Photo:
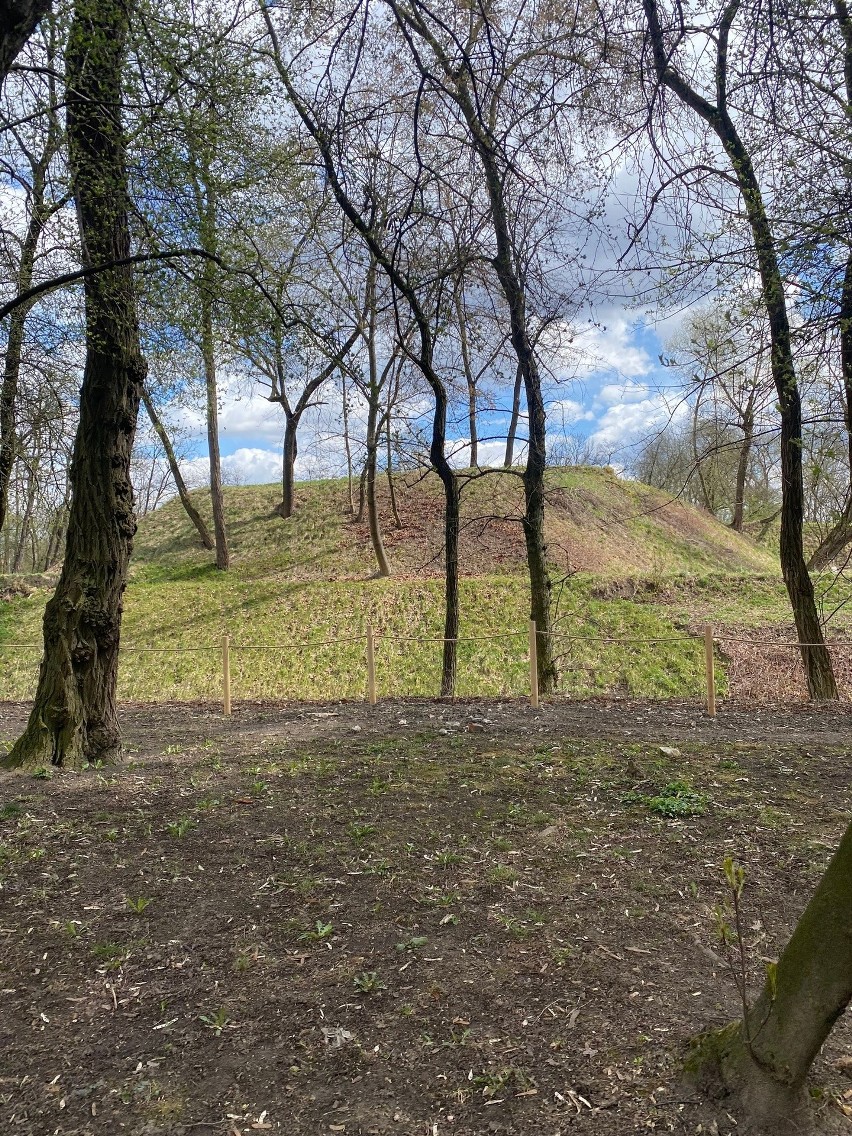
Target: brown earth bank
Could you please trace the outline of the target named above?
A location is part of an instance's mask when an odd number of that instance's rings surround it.
[[[719,943],[714,910],[728,904],[722,862],[731,855],[747,870],[742,931],[751,989],[785,942],[849,817],[852,709],[724,703],[713,722],[694,703],[554,702],[535,711],[518,702],[238,705],[228,721],[212,705],[126,706],[121,711],[128,761],[115,768],[0,775],[0,1118],[4,1132],[74,1136],[279,1132],[422,1136],[658,1132],[738,1133],[742,1119],[722,1105],[711,1110],[680,1082],[679,1069],[691,1038],[738,1015],[734,960]],[[852,1131],[851,1031],[844,1017],[815,1065],[810,1088],[818,1131]],[[10,741],[25,723],[26,705],[1,704],[0,734]]]

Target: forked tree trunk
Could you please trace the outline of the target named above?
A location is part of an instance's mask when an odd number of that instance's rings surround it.
[[[79,420],[69,477],[72,494],[65,557],[61,577],[44,615],[44,653],[34,705],[25,731],[4,761],[5,766],[36,765],[70,766],[119,756],[120,735],[115,702],[122,601],[135,526],[130,461],[145,367],[141,353],[131,268],[119,268],[92,275],[85,282],[86,360],[80,397]],[[77,0],[67,51],[67,117],[69,153],[83,246],[89,263],[110,262],[129,256],[127,181],[121,123],[122,70],[129,17],[128,0]]]
[[[852,829],[850,825],[755,1005],[748,1011],[745,1021],[700,1039],[687,1071],[706,1090],[729,1097],[725,1107],[752,1125],[748,1130],[778,1136],[808,1132],[808,1103],[805,1084],[809,1068],[852,995]]]
[[[151,423],[163,447],[181,503],[184,509],[199,535],[202,545],[208,551],[214,549],[214,542],[203,519],[193,504],[180,470],[174,450],[167,432],[145,387],[143,387],[142,400]]]

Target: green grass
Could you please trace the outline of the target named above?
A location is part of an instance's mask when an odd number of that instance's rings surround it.
[[[236,699],[326,699],[363,697],[365,685],[365,632],[369,621],[378,631],[377,676],[380,695],[435,696],[440,683],[441,643],[432,641],[442,635],[441,494],[437,479],[398,475],[396,482],[404,528],[392,529],[386,500],[382,506],[389,557],[395,574],[390,580],[369,579],[374,566],[365,525],[353,525],[347,514],[345,481],[299,483],[296,516],[286,522],[276,515],[277,486],[228,487],[225,500],[233,570],[218,573],[175,500],[141,522],[125,603],[118,696],[125,700],[218,700],[221,692],[221,641],[225,630],[231,635],[233,695]],[[641,697],[698,696],[704,688],[703,649],[701,642],[617,644],[584,641],[583,636],[620,639],[668,639],[708,621],[735,627],[768,626],[790,620],[776,559],[703,513],[666,500],[657,490],[618,479],[611,470],[576,467],[549,471],[548,538],[555,578],[569,572],[559,596],[558,646],[562,691],[570,695],[615,694]],[[469,483],[463,496],[461,636],[499,636],[459,644],[457,693],[461,696],[523,695],[528,690],[527,638],[528,592],[523,539],[517,517],[522,507],[519,478],[494,475]],[[27,698],[33,694],[41,650],[2,650],[3,643],[40,643],[45,591],[0,603],[0,698]],[[726,676],[719,665],[719,693],[726,693]],[[198,506],[207,509],[206,493],[195,491]],[[249,650],[259,644],[275,650]]]
[[[365,685],[365,636],[368,619],[378,631],[377,684],[381,695],[436,695],[440,687],[441,643],[407,641],[442,635],[442,584],[438,581],[303,582],[284,585],[279,579],[246,579],[234,574],[189,578],[179,571],[174,578],[131,583],[126,594],[118,697],[131,700],[217,700],[221,690],[221,637],[226,628],[232,638],[231,666],[234,698],[327,699],[363,696]],[[521,695],[528,690],[526,582],[518,576],[463,580],[461,587],[461,635],[501,637],[459,644],[458,691],[459,696]],[[582,642],[559,636],[564,692],[577,695],[611,692],[652,697],[699,694],[704,680],[701,643],[619,645]],[[592,600],[586,584],[577,583],[572,591],[571,635],[653,639],[681,634],[663,610],[622,600]],[[26,698],[33,694],[40,651],[4,651],[0,698]],[[9,601],[14,617],[4,623],[2,642],[39,642],[44,596]],[[129,648],[166,647],[176,652],[132,652]],[[242,650],[243,645],[282,645],[276,650]],[[328,639],[351,640],[325,647]],[[210,650],[177,650],[204,646]]]

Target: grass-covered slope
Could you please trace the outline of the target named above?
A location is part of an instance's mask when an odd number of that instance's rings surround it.
[[[709,571],[774,572],[778,565],[772,555],[700,511],[673,501],[659,490],[618,478],[610,469],[575,467],[549,471],[547,535],[551,558],[556,568],[610,577],[705,573]],[[349,519],[346,482],[337,479],[298,484],[296,515],[285,523],[273,511],[281,495],[275,485],[236,487],[226,489],[226,520],[236,568],[254,575],[282,571],[290,579],[360,579],[374,569],[366,524],[355,524]],[[519,519],[524,506],[520,477],[496,471],[468,482],[462,496],[463,531],[461,545],[462,572],[468,576],[525,571],[524,541]],[[402,528],[394,527],[385,481],[381,487],[384,537],[395,575],[441,576],[443,494],[437,478],[408,474],[394,477]],[[201,549],[179,501],[175,499],[143,520],[135,542],[135,572],[208,566],[211,557]],[[196,491],[196,505],[209,513],[205,491]]]
[[[381,694],[428,695],[438,691],[441,648],[434,640],[442,631],[441,498],[437,482],[401,474],[396,481],[402,528],[394,528],[386,497],[382,509],[393,579],[375,581],[367,528],[349,520],[345,481],[327,481],[299,484],[297,516],[285,522],[274,513],[275,486],[227,488],[226,511],[234,565],[228,574],[217,573],[176,500],[141,522],[125,606],[120,694],[125,699],[215,699],[221,690],[220,642],[226,629],[234,642],[232,661],[235,699],[361,697],[365,686],[364,635],[370,621],[382,636],[376,661]],[[552,470],[548,518],[549,547],[556,574],[567,576],[557,591],[561,632],[612,638],[653,639],[678,635],[724,595],[739,596],[744,585],[767,593],[767,613],[777,614],[777,561],[711,518],[638,484],[621,481],[609,469]],[[522,531],[520,479],[511,475],[490,475],[471,482],[464,495],[462,635],[484,637],[460,646],[458,695],[522,694],[527,690],[526,631],[528,600]],[[703,683],[703,649],[698,642],[629,645],[572,641],[560,638],[563,691],[575,694],[610,692],[654,696],[699,694]],[[44,591],[0,604],[0,643],[39,643]],[[40,650],[7,650],[1,654],[0,698],[27,697],[33,690]]]

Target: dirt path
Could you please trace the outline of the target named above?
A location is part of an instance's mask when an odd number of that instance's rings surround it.
[[[115,768],[0,775],[0,1127],[19,1136],[252,1136],[257,1131],[299,1136],[618,1136],[633,1132],[739,1133],[725,1108],[714,1115],[678,1079],[689,1038],[736,1017],[738,1000],[713,913],[727,904],[722,861],[731,855],[746,867],[744,938],[752,989],[783,944],[849,817],[850,711],[724,706],[713,723],[693,703],[556,703],[536,711],[515,702],[417,703],[236,706],[231,721],[203,706],[127,706],[121,710],[129,761]],[[842,1020],[815,1067],[812,1088],[820,1133],[852,1133],[852,1084],[841,1067],[852,1046],[852,1027]],[[26,706],[0,706],[0,734],[8,741],[24,723]]]

